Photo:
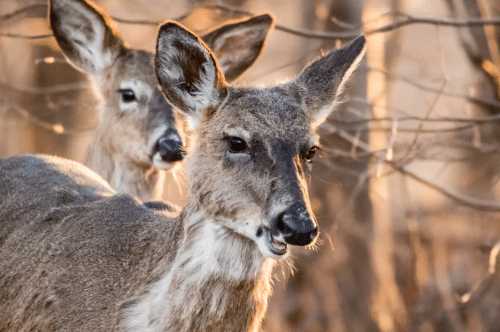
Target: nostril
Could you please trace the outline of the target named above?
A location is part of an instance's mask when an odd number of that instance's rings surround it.
[[[278,232],[283,235],[284,239],[288,244],[304,246],[312,243],[318,234],[318,228],[315,222],[310,217],[307,211],[304,207],[300,207],[292,206],[281,214],[276,218],[275,229]]]
[[[182,143],[176,140],[168,139],[160,139],[158,143],[158,152],[163,161],[170,162],[181,161],[184,157],[184,152],[182,148]]]

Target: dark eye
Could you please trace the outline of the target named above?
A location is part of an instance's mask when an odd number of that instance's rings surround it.
[[[120,89],[119,88],[118,93],[120,93],[122,101],[125,103],[130,103],[136,101],[136,97],[134,91],[130,89]]]
[[[319,147],[317,146],[313,146],[304,154],[303,158],[308,162],[312,162],[312,161],[316,154],[319,149]]]
[[[248,147],[246,142],[242,139],[238,137],[232,136],[228,136],[230,137],[226,137],[229,147],[229,151],[232,153],[241,153],[245,151]]]

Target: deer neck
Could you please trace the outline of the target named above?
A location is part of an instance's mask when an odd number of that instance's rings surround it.
[[[187,207],[180,217],[184,227],[184,239],[181,243],[170,269],[158,280],[153,283],[135,307],[127,315],[127,330],[132,331],[235,331],[257,331],[267,308],[267,300],[270,294],[271,273],[274,265],[273,260],[263,257],[253,242],[218,224],[215,219],[199,211],[186,213],[191,208]]]
[[[163,192],[163,186],[165,179],[165,174],[151,166],[136,163],[114,151],[104,143],[107,140],[97,131],[94,141],[89,150],[87,161],[88,166],[104,178],[113,188],[119,192],[128,194],[138,198],[143,201],[157,200],[161,199]]]

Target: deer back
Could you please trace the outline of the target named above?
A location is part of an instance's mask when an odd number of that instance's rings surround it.
[[[54,331],[90,331],[95,330],[110,331],[118,329],[121,304],[146,288],[147,284],[167,269],[175,254],[182,232],[181,224],[141,205],[138,201],[127,195],[115,195],[106,183],[94,173],[83,166],[73,162],[52,157],[21,156],[0,161],[0,258],[0,331]]]

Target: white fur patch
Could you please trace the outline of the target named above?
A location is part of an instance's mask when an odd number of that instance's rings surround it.
[[[248,217],[250,218],[239,220],[237,222],[230,220],[225,221],[221,220],[217,221],[222,224],[226,227],[239,234],[253,241],[259,250],[263,257],[272,258],[278,260],[283,259],[287,257],[287,255],[277,255],[270,251],[267,237],[263,233],[258,237],[257,232],[260,227],[264,227],[269,229],[269,225],[260,220],[263,218],[253,217]],[[277,239],[285,242],[281,235]],[[284,210],[284,208],[278,208],[279,213]]]
[[[251,136],[249,132],[243,128],[239,127],[231,127],[227,125],[226,124],[223,131],[225,135],[229,136],[233,136],[242,138],[246,141],[248,142],[251,140]]]
[[[149,332],[163,331],[168,322],[170,308],[185,306],[182,319],[190,319],[192,314],[189,303],[192,299],[186,299],[180,295],[201,287],[207,280],[218,276],[228,280],[241,281],[255,279],[266,266],[270,267],[269,274],[273,264],[261,256],[253,261],[242,261],[237,254],[241,250],[240,241],[229,238],[228,230],[223,226],[207,220],[203,220],[203,226],[197,229],[195,234],[191,234],[189,240],[190,247],[186,248],[187,243],[182,244],[178,252],[172,267],[160,280],[154,283],[148,291],[144,294],[139,302],[125,313],[125,330],[130,331],[138,331]],[[224,288],[216,288],[212,290],[211,299],[206,299],[211,313],[217,316],[219,308],[225,304]],[[176,280],[175,289],[171,283]]]
[[[178,163],[179,162],[174,162],[172,163],[163,161],[163,160],[159,153],[158,152],[153,155],[153,159],[152,162],[154,167],[159,170],[167,171],[173,169]]]

